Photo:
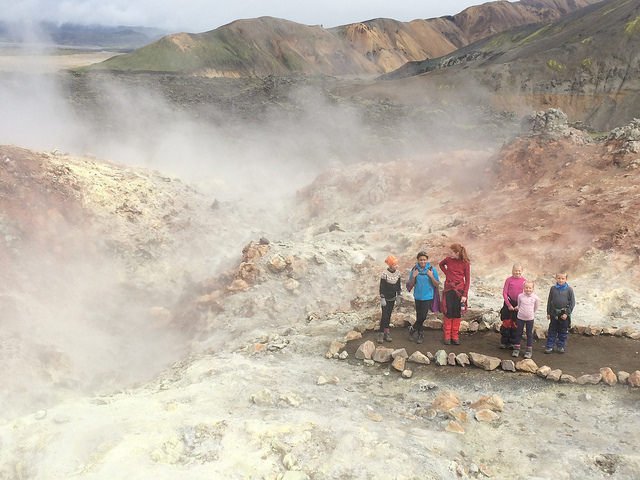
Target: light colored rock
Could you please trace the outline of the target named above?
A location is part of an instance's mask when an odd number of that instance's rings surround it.
[[[364,365],[370,367],[375,366],[375,362],[371,359],[364,359],[363,362]]]
[[[470,365],[470,361],[468,355],[465,353],[461,353],[457,355],[456,354],[455,359],[457,364],[463,367]]]
[[[555,369],[550,371],[546,378],[549,380],[557,382],[561,380],[562,374],[562,370],[558,369]]]
[[[480,422],[489,423],[497,420],[501,417],[498,414],[491,410],[487,409],[483,409],[475,412],[474,416],[476,420]]]
[[[401,357],[407,360],[408,356],[406,349],[403,348],[394,350],[393,349],[392,356],[394,359],[400,357]]]
[[[469,331],[469,322],[464,320],[462,320],[460,324],[459,332],[464,333]]]
[[[602,331],[603,336],[604,335],[613,336],[616,334],[617,328],[618,327],[604,327]]]
[[[476,322],[471,322],[469,325],[468,330],[470,333],[474,333],[478,331],[480,327],[478,323]]]
[[[450,410],[448,413],[449,416],[460,423],[468,423],[469,419],[469,416],[467,412],[459,408],[455,408],[457,409]]]
[[[576,379],[574,376],[567,374],[562,374],[560,378],[560,382],[563,383],[567,383],[572,384],[576,383]]]
[[[441,330],[442,328],[442,320],[433,318],[434,319],[427,319],[424,324],[425,327],[429,329]]]
[[[447,359],[447,364],[451,366],[455,366],[456,364],[456,354],[452,352],[448,354]]]
[[[610,367],[602,367],[604,368],[600,368],[600,373],[602,377],[602,382],[610,386],[617,384],[617,377],[616,375]]]
[[[540,325],[534,324],[533,331],[534,338],[541,340],[546,339],[547,337],[546,333],[546,329]]]
[[[349,357],[349,353],[345,350],[346,351],[342,351],[338,356],[339,359],[344,360],[348,358]]]
[[[459,407],[461,403],[458,397],[453,392],[449,391],[442,391],[433,401],[431,407],[433,409],[440,412],[447,412],[455,408]]]
[[[292,293],[296,292],[297,291],[300,284],[298,281],[293,278],[288,278],[283,281],[283,285],[286,290]]]
[[[398,356],[393,359],[392,363],[392,367],[396,370],[400,372],[404,371],[405,369],[406,362],[406,358],[401,356]]]
[[[251,395],[250,398],[251,402],[259,406],[271,406],[275,405],[276,401],[274,393],[267,389],[263,389]]]
[[[637,370],[632,373],[631,373],[627,379],[627,384],[630,386],[635,388],[640,387],[640,370]]]
[[[376,348],[374,343],[371,341],[366,341],[360,345],[357,350],[355,354],[355,358],[360,360],[365,359],[371,359]]]
[[[439,366],[445,366],[447,363],[447,359],[448,357],[446,351],[442,350],[438,350],[435,355],[435,364]]]
[[[524,359],[522,360],[517,362],[515,366],[516,370],[525,372],[530,373],[535,373],[538,369],[538,367],[536,363],[531,359]]]
[[[500,396],[496,395],[489,396],[483,396],[475,402],[470,405],[470,408],[476,410],[482,410],[503,411],[504,407],[504,400]]]
[[[589,374],[583,375],[577,378],[576,381],[579,385],[592,384],[594,385],[599,383],[602,379],[602,375],[599,373],[595,374]]]
[[[428,365],[431,363],[428,357],[420,352],[419,351],[415,351],[408,359],[409,362]]]
[[[460,434],[464,434],[465,432],[464,428],[458,422],[454,421],[450,421],[446,427],[445,430],[448,432],[456,433]]]
[[[435,360],[435,356],[432,352],[428,351],[426,354],[427,358],[431,361],[429,362],[434,362]]]
[[[623,384],[627,384],[630,374],[628,372],[624,371],[619,371],[617,375],[619,383]]]
[[[284,258],[279,254],[275,254],[268,259],[266,263],[268,269],[273,273],[281,273],[286,269],[287,265]]]
[[[469,356],[471,363],[475,366],[483,369],[489,371],[493,370],[502,364],[502,360],[496,357],[492,357],[474,352],[470,352]]]
[[[405,378],[411,378],[413,374],[412,370],[408,369],[406,369],[402,371],[402,377]]]
[[[346,345],[346,343],[337,340],[333,340],[335,341],[332,341],[327,352],[331,357],[335,354],[339,353]]]
[[[511,360],[507,359],[508,360],[502,360],[501,362],[501,366],[502,370],[507,371],[514,372],[516,371],[515,367],[515,363]]]
[[[335,376],[326,377],[322,375],[320,376],[319,376],[316,383],[319,385],[333,384],[334,385],[339,383],[339,378]]]
[[[543,367],[539,367],[536,372],[536,375],[542,378],[546,378],[549,374],[551,372],[551,368],[547,366],[541,366]]]
[[[347,342],[360,339],[362,338],[362,333],[354,330],[352,330],[345,335],[344,340]]]
[[[587,326],[584,334],[588,336],[598,336],[602,333],[602,329],[601,327],[593,326]]]
[[[392,354],[393,350],[391,348],[383,347],[376,347],[374,352],[372,358],[375,362],[382,363],[386,363],[392,361]]]

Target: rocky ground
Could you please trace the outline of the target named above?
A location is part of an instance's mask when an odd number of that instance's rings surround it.
[[[574,385],[549,382],[530,374],[425,365],[405,379],[390,365],[324,357],[331,344],[354,331],[365,332],[377,322],[377,278],[388,253],[399,255],[402,269],[409,269],[416,251],[426,247],[433,261],[440,260],[453,240],[466,244],[472,257],[471,309],[481,318],[496,318],[502,284],[515,260],[524,263],[526,276],[537,280],[539,293],[547,290],[557,269],[567,269],[578,300],[575,322],[604,328],[625,327],[638,331],[636,200],[637,125],[623,126],[598,143],[568,126],[560,111],[535,116],[533,131],[495,152],[485,149],[432,152],[379,164],[363,163],[331,169],[268,210],[231,201],[221,204],[178,180],[156,173],[57,153],[35,153],[13,147],[2,147],[0,169],[2,212],[3,311],[11,313],[2,337],[2,355],[13,380],[2,382],[6,393],[0,429],[0,479],[112,478],[116,476],[283,479],[366,478],[636,478],[639,470],[637,390],[623,385]],[[410,302],[393,319],[398,322],[412,318]],[[112,274],[93,288],[109,266]]]

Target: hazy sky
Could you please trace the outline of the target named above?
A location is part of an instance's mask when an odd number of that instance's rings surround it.
[[[383,17],[406,21],[418,18],[429,18],[455,14],[469,6],[486,3],[482,0],[330,0],[319,1],[279,0],[240,0],[232,1],[190,0],[0,0],[0,20],[8,21],[21,20],[46,20],[55,22],[90,23],[109,25],[142,25],[162,28],[174,31],[196,32],[210,30],[239,18],[250,18],[268,15],[307,24],[322,24],[326,27]]]

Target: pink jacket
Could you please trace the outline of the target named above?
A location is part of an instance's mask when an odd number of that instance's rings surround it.
[[[521,293],[518,297],[518,303],[517,301],[518,308],[517,319],[525,321],[529,321],[534,320],[536,311],[540,304],[540,300],[538,296],[534,293],[530,295],[524,294],[526,293]]]

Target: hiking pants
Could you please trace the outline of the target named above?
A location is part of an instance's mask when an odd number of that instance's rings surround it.
[[[432,299],[428,300],[415,300],[416,320],[414,327],[415,331],[420,332],[424,330],[423,324],[427,317],[428,312],[431,308],[433,301]]]
[[[527,347],[531,348],[533,344],[533,332],[534,320],[523,320],[517,319],[516,341],[513,343],[514,347],[520,348],[523,332],[526,328],[527,343]]]
[[[386,300],[386,305],[382,307],[381,318],[380,323],[379,332],[383,332],[389,328],[392,310],[394,309],[395,300]]]
[[[567,342],[570,319],[562,320],[557,317],[551,317],[547,335],[546,349],[549,349],[555,346],[564,348]]]

